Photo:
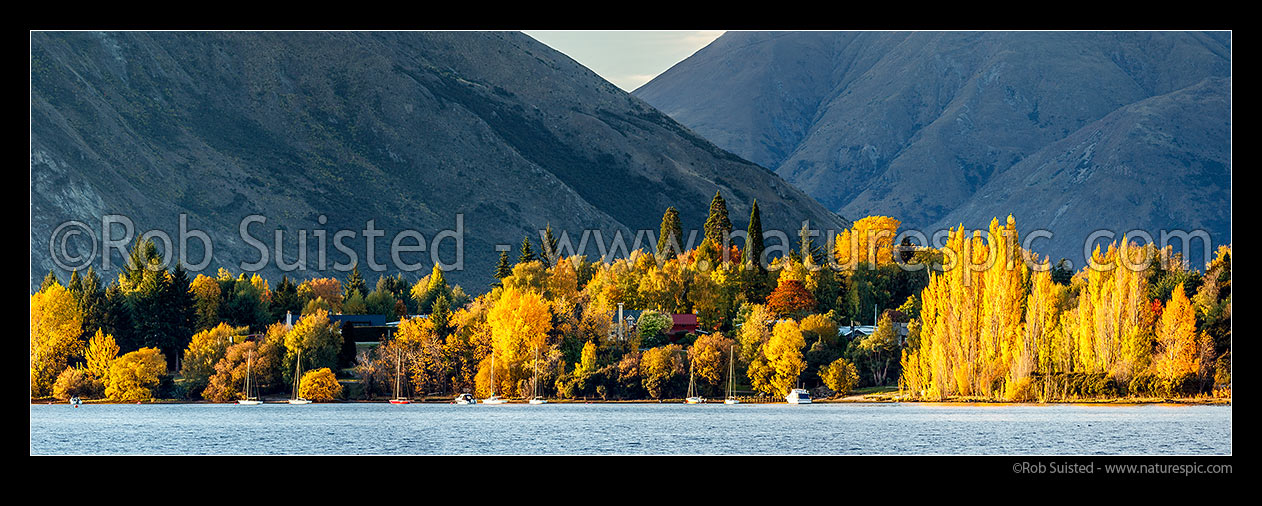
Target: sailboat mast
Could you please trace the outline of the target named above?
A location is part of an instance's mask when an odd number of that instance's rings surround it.
[[[296,360],[296,366],[294,380],[294,385],[293,398],[297,400],[298,396],[300,379],[301,350],[301,348],[299,348]]]

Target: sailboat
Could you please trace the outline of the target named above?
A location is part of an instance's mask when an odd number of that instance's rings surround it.
[[[296,369],[294,377],[294,384],[293,397],[287,402],[292,405],[299,405],[310,404],[311,401],[299,396],[299,388],[301,376],[301,348],[299,348],[296,360]]]
[[[390,404],[410,404],[410,400],[402,395],[401,374],[401,352],[397,353],[396,368],[396,378],[394,390],[395,398],[390,400]]]
[[[705,403],[705,399],[697,395],[695,385],[693,369],[690,364],[690,380],[687,397],[685,401],[688,404],[696,404]]]
[[[534,394],[528,403],[534,405],[546,404],[547,400],[537,395],[538,389],[537,390],[538,380],[538,346],[535,349],[534,380],[533,378],[532,392]]]
[[[494,378],[495,368],[495,355],[493,350],[492,352],[491,375],[491,386],[492,392],[491,396],[482,401],[483,404],[503,404],[508,401],[495,395],[495,382]]]
[[[251,396],[252,356],[252,352],[247,353],[247,373],[245,383],[245,398],[237,401],[238,405],[258,405],[263,403],[257,396]]]
[[[733,348],[730,348],[729,357],[729,378],[727,395],[724,404],[739,404],[739,400],[736,399],[733,394],[734,382],[734,371],[733,352]]]

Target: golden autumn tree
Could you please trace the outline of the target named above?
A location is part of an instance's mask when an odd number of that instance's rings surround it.
[[[513,396],[525,395],[518,388],[519,380],[530,377],[533,371],[526,371],[526,362],[533,358],[533,352],[546,346],[548,334],[553,329],[551,307],[539,292],[528,289],[524,290],[512,287],[506,283],[497,300],[487,313],[487,322],[490,327],[495,361],[495,392]]]
[[[878,266],[893,263],[893,242],[901,222],[894,218],[882,216],[868,216],[853,223],[851,228],[838,235],[834,243],[833,258],[842,269],[853,269],[859,264],[865,263]]]
[[[1149,359],[1151,344],[1148,330],[1143,327],[1143,315],[1147,303],[1148,283],[1145,271],[1151,249],[1133,247],[1125,238],[1119,245],[1111,243],[1103,255],[1097,246],[1085,271],[1085,280],[1075,307],[1064,316],[1062,326],[1066,338],[1072,340],[1074,372],[1103,373],[1124,380],[1144,369]]]
[[[186,388],[192,392],[200,392],[208,385],[210,377],[215,374],[215,366],[225,355],[228,347],[236,341],[241,341],[248,332],[248,327],[234,327],[224,323],[220,323],[214,327],[194,334],[184,354],[181,369],[181,375],[186,382]]]
[[[189,291],[193,294],[195,318],[193,327],[199,331],[212,328],[220,322],[219,311],[221,299],[221,288],[218,279],[199,274],[190,284]]]
[[[304,315],[284,336],[284,352],[281,368],[281,374],[287,384],[292,385],[300,379],[293,376],[297,369],[297,360],[301,359],[302,370],[311,370],[326,367],[336,367],[338,355],[343,345],[340,325],[336,322],[330,321],[328,312],[319,310],[314,313]],[[297,356],[301,350],[301,357]]]
[[[820,378],[828,388],[840,394],[844,395],[854,388],[859,383],[859,377],[857,369],[854,365],[844,358],[839,358],[819,371]]]
[[[1010,216],[1003,227],[993,219],[985,239],[978,230],[970,234],[962,227],[951,229],[944,250],[944,271],[932,274],[928,285],[921,293],[921,328],[917,347],[904,350],[900,385],[913,396],[935,399],[957,396],[998,396],[1004,392],[1009,378],[1008,369],[1018,348],[1024,292],[1023,284],[1028,275],[1018,243],[1014,220]]]
[[[777,323],[773,328],[771,337],[762,348],[762,352],[749,366],[749,376],[752,386],[755,390],[768,395],[782,395],[787,393],[797,382],[806,365],[802,351],[806,344],[800,329],[794,320],[786,320]]]
[[[122,356],[112,362],[104,393],[112,400],[126,402],[149,400],[153,398],[153,389],[159,385],[160,377],[166,374],[166,359],[157,348],[143,348]]]
[[[719,332],[699,336],[692,346],[688,350],[689,361],[698,382],[710,386],[712,392],[724,382],[729,370],[728,366],[729,352],[735,345],[735,341],[725,337]]]
[[[53,284],[31,296],[30,354],[31,374],[31,396],[36,397],[44,397],[51,394],[51,389],[58,376],[65,368],[69,359],[82,352],[83,344],[79,339],[82,333],[82,316],[71,292],[57,283]]]
[[[112,335],[106,334],[99,328],[89,341],[85,356],[87,373],[99,381],[104,381],[108,376],[110,365],[118,356],[120,349]]]
[[[1171,379],[1197,372],[1198,358],[1198,346],[1195,325],[1195,312],[1180,283],[1172,293],[1171,299],[1162,312],[1157,333],[1157,351],[1153,365],[1156,373],[1162,377]]]
[[[395,342],[408,356],[407,369],[413,389],[419,392],[445,392],[448,385],[449,363],[443,338],[438,333],[432,320],[428,318],[411,318],[400,323],[394,338]]]
[[[321,299],[329,306],[328,310],[334,313],[340,312],[342,308],[343,298],[343,294],[341,282],[334,278],[318,278],[305,281],[298,286],[297,291],[299,297],[305,304],[313,300]]]
[[[749,312],[737,333],[738,349],[737,358],[745,365],[751,364],[757,356],[761,354],[762,346],[771,338],[771,331],[768,325],[773,320],[773,316],[766,306],[761,304],[749,306]]]
[[[678,345],[673,344],[644,350],[639,363],[639,372],[641,376],[643,388],[653,398],[660,399],[666,394],[673,380],[686,374],[682,348]]]

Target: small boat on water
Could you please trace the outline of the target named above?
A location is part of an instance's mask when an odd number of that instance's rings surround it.
[[[529,404],[534,405],[539,405],[546,404],[547,400],[537,394],[538,376],[538,347],[535,348],[534,375],[532,389],[533,397],[529,400]]]
[[[688,395],[685,401],[688,404],[698,404],[705,403],[705,399],[697,394],[695,386],[694,375],[690,365],[690,381],[688,389]]]
[[[257,395],[251,395],[252,358],[252,352],[247,355],[247,374],[245,380],[245,394],[244,398],[237,401],[237,404],[242,405],[257,405],[262,404],[262,402]]]
[[[808,390],[798,388],[792,390],[786,397],[787,404],[810,404],[812,403],[810,394]]]
[[[69,400],[69,402],[72,406],[77,408],[81,402],[79,397],[75,396]]]
[[[465,405],[477,403],[476,399],[471,395],[467,393],[463,393],[456,396],[453,401],[454,404],[465,404]]]
[[[733,394],[734,382],[734,363],[732,360],[734,353],[734,345],[729,351],[729,378],[727,395],[724,404],[732,405],[739,404],[739,400],[736,399]]]
[[[508,402],[506,399],[501,398],[495,394],[495,382],[494,378],[495,368],[495,357],[494,352],[492,352],[491,373],[491,384],[492,392],[491,396],[481,401],[484,404],[504,404]]]
[[[396,366],[396,378],[394,390],[395,397],[389,401],[392,404],[410,404],[410,400],[406,397],[402,395],[401,378],[401,354],[397,355]]]
[[[299,393],[299,389],[301,374],[301,349],[300,347],[295,361],[296,363],[296,369],[294,379],[294,384],[293,397],[287,401],[292,405],[302,405],[309,404],[313,401],[300,397]]]

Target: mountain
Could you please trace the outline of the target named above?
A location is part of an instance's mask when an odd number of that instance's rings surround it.
[[[426,245],[427,250],[399,255],[414,279],[430,272],[435,240],[462,225],[464,268],[446,275],[476,294],[489,285],[500,245],[516,250],[528,234],[538,251],[539,230],[549,224],[577,247],[585,231],[600,231],[605,244],[620,230],[629,244],[640,229],[656,233],[665,208],[677,206],[686,229],[700,229],[715,191],[722,191],[738,229],[756,198],[766,227],[795,231],[805,219],[822,229],[843,227],[846,222],[768,170],[722,150],[557,51],[516,32],[32,32],[31,37],[31,271],[33,288],[50,268],[66,275],[51,258],[69,228],[57,229],[69,220],[84,222],[93,232],[66,239],[70,256],[96,254],[92,265],[102,270],[101,216],[122,215],[133,223],[135,236],[152,229],[165,231],[190,266],[212,275],[221,265],[236,273],[263,257],[258,241],[270,256],[259,272],[267,278],[333,276],[345,279],[352,250],[370,283],[377,277],[371,263],[385,265],[384,274],[399,272],[388,251],[394,237],[404,246]],[[276,259],[275,232],[281,231],[284,263],[294,263],[300,239],[307,240],[306,270],[284,271]],[[180,245],[180,215],[188,228],[211,238],[213,256],[203,263],[202,242],[195,237]],[[447,265],[458,264],[455,239],[437,243],[440,260]],[[369,258],[367,224],[382,232]],[[593,234],[584,252],[594,258],[604,253]],[[115,272],[123,257],[120,251],[109,251]],[[123,225],[113,225],[110,238],[123,237]],[[355,234],[337,239],[338,230]]]
[[[1047,228],[1055,238],[1034,244],[1037,251],[1083,264],[1083,229],[1146,230],[1155,236],[1163,229],[1207,226],[1215,244],[1230,242],[1230,33],[1179,32],[729,32],[633,93],[723,148],[770,168],[843,216],[889,215],[904,221],[904,227],[929,232],[952,226],[985,227],[992,217],[1013,214],[1023,232]]]

